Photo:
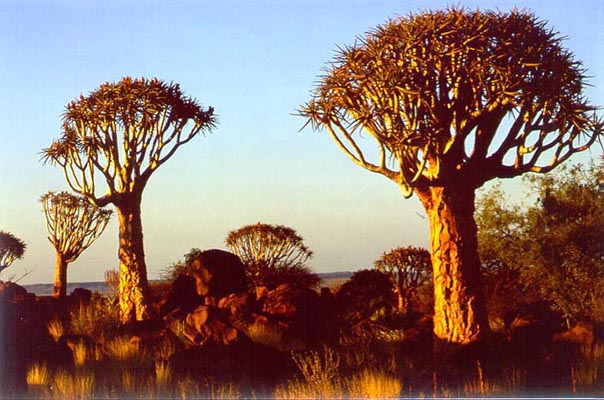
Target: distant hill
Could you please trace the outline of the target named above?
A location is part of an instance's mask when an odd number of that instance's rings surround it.
[[[350,278],[353,272],[347,271],[339,271],[341,272],[318,273],[319,277],[323,280],[321,285],[332,287],[340,285]],[[103,294],[107,293],[108,289],[104,281],[99,281],[97,282],[72,282],[67,284],[67,294],[71,293],[76,288],[83,288]],[[39,296],[43,296],[52,295],[53,291],[53,284],[50,283],[46,284],[40,284],[22,285],[28,292],[33,293]]]

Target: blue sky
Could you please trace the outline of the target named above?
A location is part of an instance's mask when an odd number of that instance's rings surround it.
[[[386,1],[373,0],[253,1],[0,1],[0,76],[3,91],[0,102],[0,229],[12,232],[29,244],[25,256],[0,277],[33,270],[21,283],[52,282],[54,270],[54,251],[47,240],[39,197],[48,190],[66,190],[61,169],[39,163],[40,151],[60,135],[60,118],[66,104],[81,94],[89,92],[105,81],[115,81],[124,76],[153,77],[180,83],[185,93],[216,109],[220,121],[214,132],[185,145],[152,177],[143,197],[143,223],[148,269],[150,278],[193,248],[224,248],[224,239],[230,230],[258,221],[288,225],[298,231],[315,254],[310,266],[321,272],[367,268],[384,251],[400,245],[428,246],[428,223],[416,198],[404,200],[394,183],[351,164],[324,133],[300,129],[305,122],[292,114],[307,98],[324,64],[332,58],[337,45],[352,44],[354,38],[391,17],[428,8],[443,8],[452,2]],[[458,3],[471,8],[529,8],[567,38],[565,44],[594,76],[586,92],[594,104],[604,105],[604,6],[598,1],[573,2],[559,1],[475,1]],[[117,267],[117,226],[114,220],[100,238],[68,270],[69,281],[101,281],[105,270]]]

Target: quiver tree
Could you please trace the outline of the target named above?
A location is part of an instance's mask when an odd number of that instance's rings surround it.
[[[602,122],[583,95],[584,71],[571,53],[562,47],[560,37],[528,11],[494,12],[453,8],[442,11],[428,11],[391,20],[359,38],[354,45],[340,49],[300,113],[316,128],[325,128],[341,150],[358,165],[370,171],[382,174],[397,184],[406,198],[416,193],[427,212],[431,233],[431,253],[435,294],[434,334],[443,341],[464,344],[479,338],[489,330],[480,277],[475,224],[473,217],[475,190],[492,178],[508,178],[527,172],[548,172],[575,153],[589,148],[602,134]]]
[[[92,203],[100,207],[112,203],[116,208],[119,226],[119,248],[120,272],[119,300],[122,322],[148,318],[148,284],[144,253],[141,214],[142,194],[152,174],[173,155],[178,148],[202,132],[209,131],[215,124],[214,108],[203,109],[195,100],[185,96],[177,84],[169,84],[157,79],[134,79],[127,77],[116,83],[105,83],[87,96],[81,96],[66,106],[62,135],[43,151],[43,160],[61,166],[68,185],[76,192],[84,196]]]
[[[21,240],[16,237],[12,234],[8,232],[0,231],[0,272],[7,268],[11,266],[14,261],[22,258],[26,248],[26,244]]]
[[[67,270],[68,264],[74,262],[79,256],[86,249],[102,234],[110,219],[112,211],[92,204],[83,197],[64,192],[57,193],[49,192],[40,197],[46,221],[46,227],[49,234],[48,239],[53,246],[56,254],[54,287],[53,296],[58,297],[65,297],[67,284]]]
[[[393,285],[394,290],[397,296],[397,307],[398,311],[408,314],[412,313],[412,304],[413,298],[418,288],[432,277],[432,266],[430,258],[430,254],[426,249],[412,246],[406,247],[399,247],[383,254],[374,264],[375,268],[388,276]]]
[[[226,239],[226,244],[231,251],[239,256],[245,266],[248,277],[255,286],[262,286],[264,280],[279,281],[278,273],[292,276],[303,286],[314,286],[321,280],[306,267],[306,262],[313,254],[303,242],[303,238],[293,229],[285,226],[258,223],[252,225],[248,225],[229,232]]]

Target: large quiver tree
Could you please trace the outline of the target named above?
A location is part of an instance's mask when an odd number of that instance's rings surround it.
[[[127,77],[116,83],[105,83],[89,94],[69,103],[64,114],[63,133],[49,148],[44,149],[44,160],[62,166],[69,187],[99,207],[112,203],[116,207],[119,225],[119,249],[120,273],[119,299],[122,322],[147,319],[148,286],[146,266],[144,256],[141,204],[143,191],[151,175],[174,154],[176,150],[202,132],[210,130],[215,124],[214,108],[204,109],[194,100],[184,95],[178,84],[169,84],[157,79],[134,79]]]
[[[54,287],[53,296],[62,298],[66,296],[67,278],[67,266],[73,262],[102,234],[108,223],[112,214],[111,210],[99,207],[89,202],[82,196],[75,196],[66,192],[55,193],[49,192],[40,197],[45,217],[47,230],[49,234],[48,239],[55,249],[56,257]]]
[[[430,11],[391,20],[359,38],[355,44],[340,50],[301,112],[315,128],[325,127],[339,147],[358,165],[385,176],[399,185],[406,198],[416,193],[427,212],[431,231],[431,253],[435,294],[434,333],[442,341],[462,344],[476,340],[489,330],[480,277],[474,216],[474,190],[490,179],[511,177],[527,172],[548,172],[576,152],[589,148],[602,134],[602,122],[583,95],[584,73],[580,63],[561,44],[561,38],[528,11],[494,12],[453,8],[442,11]]]

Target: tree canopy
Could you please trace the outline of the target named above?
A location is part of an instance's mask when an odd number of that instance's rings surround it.
[[[14,261],[23,257],[26,248],[26,244],[20,239],[16,237],[12,234],[4,231],[0,231],[0,272],[7,268],[11,266]]]
[[[164,82],[156,78],[148,79],[126,77],[116,83],[104,83],[87,96],[82,95],[67,105],[63,118],[63,135],[43,151],[43,160],[62,166],[68,185],[76,192],[85,196],[100,206],[115,202],[121,193],[142,191],[152,173],[173,155],[177,148],[193,139],[199,132],[207,132],[215,126],[216,118],[212,107],[204,109],[193,99],[184,95],[178,84]],[[101,182],[107,185],[106,191],[97,191],[97,185]]]
[[[67,268],[68,264],[75,261],[80,255],[85,250],[102,234],[108,223],[112,214],[111,210],[99,207],[87,201],[85,197],[73,195],[67,192],[49,192],[40,197],[45,217],[47,230],[49,234],[48,239],[55,249],[56,255],[55,286],[54,295],[62,297],[66,296],[67,274]]]
[[[391,281],[398,298],[398,310],[402,312],[410,313],[412,308],[411,305],[415,291],[432,277],[432,265],[429,251],[423,248],[411,246],[401,246],[384,253],[374,264],[375,268],[388,276]]]
[[[111,210],[97,207],[91,204],[83,197],[73,195],[67,192],[49,192],[40,197],[46,221],[47,230],[49,234],[48,239],[53,246],[64,258],[67,263],[71,263],[101,235],[108,223],[112,214]]]
[[[480,250],[487,273],[498,277],[501,282],[506,275],[509,279],[503,284],[520,286],[526,299],[547,299],[570,323],[585,319],[600,319],[604,305],[601,300],[604,293],[604,163],[588,165],[577,165],[563,169],[557,173],[540,177],[532,176],[527,181],[532,190],[538,197],[536,203],[526,206],[509,204],[503,191],[497,187],[486,193],[479,201],[477,216],[479,228]],[[509,287],[504,290],[510,293]]]
[[[341,48],[323,76],[310,101],[301,108],[301,112],[313,126],[326,128],[339,147],[357,164],[371,171],[382,174],[398,184],[407,198],[416,184],[441,186],[452,180],[464,179],[464,186],[477,187],[491,178],[515,176],[529,171],[546,173],[576,152],[588,148],[602,133],[602,121],[595,114],[595,109],[582,94],[585,83],[584,69],[568,50],[562,47],[562,38],[527,11],[496,12],[454,8],[446,10],[425,12],[393,19],[358,38],[355,44]],[[369,161],[372,151],[362,149],[361,131],[375,140],[378,157],[376,161]]]
[[[258,223],[257,224],[247,225],[229,232],[226,239],[226,243],[230,250],[237,254],[246,266],[249,274],[254,282],[267,271],[287,268],[304,269],[306,261],[313,255],[312,251],[304,244],[303,239],[294,229],[281,225]]]

